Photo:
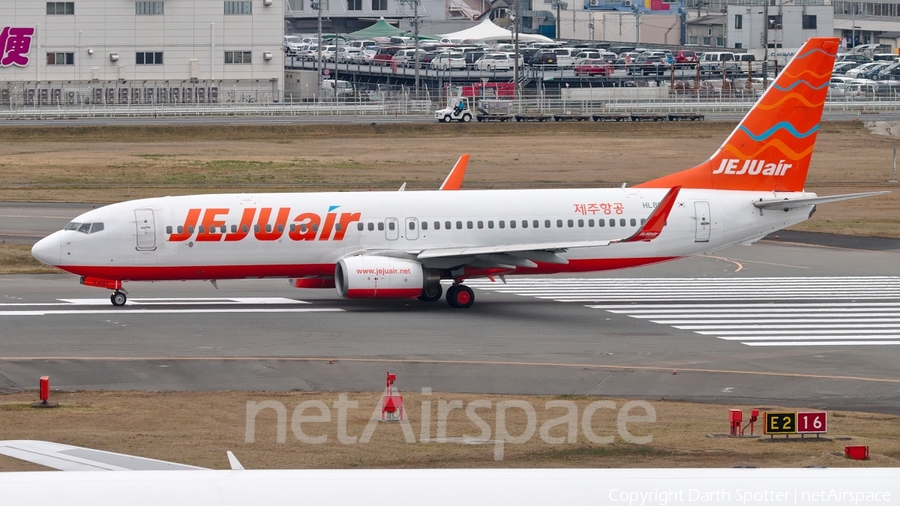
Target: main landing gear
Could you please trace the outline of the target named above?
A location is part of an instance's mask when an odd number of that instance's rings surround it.
[[[454,284],[447,289],[446,300],[450,306],[456,308],[468,308],[472,306],[474,302],[474,293],[472,289],[467,286],[460,284]]]
[[[127,292],[123,291],[115,291],[110,297],[112,304],[117,307],[124,306],[127,300]]]
[[[438,282],[433,284],[426,285],[423,289],[422,294],[417,298],[420,300],[426,302],[433,302],[438,300],[441,298],[443,291],[442,285]]]

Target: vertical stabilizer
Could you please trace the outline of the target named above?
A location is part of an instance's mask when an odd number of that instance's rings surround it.
[[[690,169],[637,185],[638,187],[667,188],[672,187],[795,192],[803,190],[821,118],[839,43],[837,38],[816,37],[808,40],[791,60],[723,144],[706,162]]]

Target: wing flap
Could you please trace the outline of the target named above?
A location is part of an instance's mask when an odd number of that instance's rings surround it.
[[[870,192],[851,194],[836,195],[832,196],[808,198],[776,200],[763,200],[752,203],[754,206],[761,209],[778,209],[787,210],[795,208],[854,199],[867,197],[890,193],[889,191],[879,191],[875,192]]]
[[[0,454],[63,471],[113,471],[136,470],[202,470],[203,468],[165,461],[50,442],[31,440],[11,440],[9,441],[0,441]]]

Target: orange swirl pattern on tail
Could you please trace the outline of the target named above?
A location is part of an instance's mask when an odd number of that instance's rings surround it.
[[[718,150],[710,159],[694,168],[639,185],[643,187],[669,187],[680,185],[686,188],[704,188],[734,190],[802,191],[804,186],[827,93],[838,44],[837,38],[811,38],[803,46]]]

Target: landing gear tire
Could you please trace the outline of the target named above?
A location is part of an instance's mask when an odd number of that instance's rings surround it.
[[[447,294],[446,296],[448,304],[452,307],[457,308],[468,308],[472,306],[474,302],[474,292],[468,286],[456,284],[452,286],[447,290]]]
[[[125,293],[117,291],[110,296],[111,303],[115,306],[119,307],[124,306],[127,300],[127,297]]]
[[[427,302],[432,302],[436,301],[440,299],[443,293],[443,287],[438,283],[432,285],[428,285],[424,287],[422,293],[418,298],[420,301]]]

